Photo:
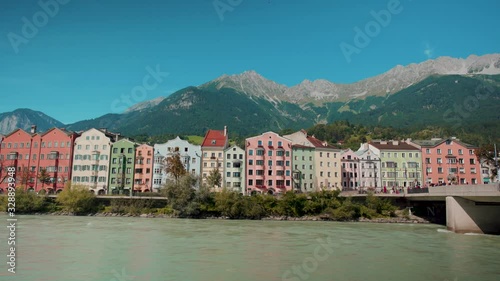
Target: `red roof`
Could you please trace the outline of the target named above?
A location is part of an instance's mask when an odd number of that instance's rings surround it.
[[[372,145],[378,149],[385,150],[416,150],[418,151],[421,150],[414,146],[402,141],[395,141],[397,142],[389,141],[382,142],[378,141],[372,141],[368,144]]]
[[[224,130],[208,130],[203,141],[202,146],[203,147],[225,147],[228,141],[227,136],[224,135]]]
[[[312,136],[307,136],[307,140],[312,143],[313,146],[319,148],[336,148],[333,146],[329,145],[326,141],[322,141]]]

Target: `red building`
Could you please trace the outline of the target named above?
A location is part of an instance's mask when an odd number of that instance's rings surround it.
[[[61,190],[66,182],[71,178],[71,169],[74,143],[74,139],[79,135],[75,133],[56,128],[51,129],[44,133],[36,133],[36,126],[33,126],[30,133],[20,129],[14,131],[3,138],[0,148],[0,165],[2,169],[0,171],[0,192],[5,192],[7,189],[7,167],[16,167],[16,185],[37,192],[42,190],[51,193]]]
[[[21,129],[17,129],[4,137],[0,149],[0,193],[5,192],[8,188],[8,184],[7,177],[8,179],[7,167],[16,167],[15,179],[16,177],[16,186],[22,185],[28,188],[34,187],[34,182],[31,182],[32,176],[29,170],[31,165],[32,165],[31,156],[34,151],[38,149],[33,147],[32,139],[33,135]]]
[[[36,171],[35,178],[38,179],[35,183],[34,189],[37,191],[44,190],[50,193],[59,191],[63,189],[66,182],[71,179],[71,172],[73,157],[74,142],[78,134],[57,128],[53,128],[40,135],[40,139],[34,142],[38,141],[40,145],[38,160],[35,170]],[[40,174],[44,168],[46,170],[47,180],[43,182],[40,179]]]
[[[481,173],[480,164],[474,152],[478,147],[468,144],[462,142],[458,139],[454,138],[443,139],[439,138],[435,138],[430,140],[415,140],[411,142],[421,150],[424,173],[424,181],[426,185],[435,185],[444,184],[448,185],[463,184],[478,184],[482,183],[481,178]]]

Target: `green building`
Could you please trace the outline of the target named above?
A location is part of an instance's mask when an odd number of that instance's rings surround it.
[[[314,160],[315,148],[302,145],[292,145],[292,153],[293,159],[292,163],[293,171],[292,169],[293,177],[293,189],[296,191],[309,192],[316,191],[315,184],[315,173]]]
[[[422,161],[420,149],[404,141],[388,141],[374,140],[369,143],[369,147],[376,155],[380,157],[381,165],[381,169],[382,185],[389,189],[393,187],[413,187],[421,184],[422,169],[421,165]]]
[[[112,144],[111,148],[108,189],[108,194],[119,194],[130,195],[131,190],[133,190],[134,178],[134,167],[137,144],[127,139],[122,139]]]

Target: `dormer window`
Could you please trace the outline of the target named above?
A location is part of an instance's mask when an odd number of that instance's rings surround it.
[[[213,145],[217,144],[216,143],[216,140],[212,140],[211,143]]]

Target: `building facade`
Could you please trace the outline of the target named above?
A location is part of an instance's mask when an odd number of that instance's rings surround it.
[[[97,129],[93,128],[84,132],[75,139],[72,175],[72,183],[74,184],[86,186],[91,192],[102,195],[108,191],[108,181],[110,160],[111,146],[114,141],[118,138],[118,134],[113,134],[104,129]]]
[[[361,181],[360,186],[362,189],[375,191],[380,192],[382,187],[381,168],[381,162],[379,157],[371,150],[369,148],[367,144],[363,144],[356,153],[359,161],[360,170],[359,168]]]
[[[166,171],[166,162],[168,158],[176,154],[180,156],[180,158],[184,165],[185,171],[199,177],[200,173],[201,161],[201,146],[192,144],[185,140],[180,139],[177,135],[175,139],[167,141],[166,143],[154,145],[154,154],[153,177],[153,190],[157,191],[172,178]]]
[[[116,194],[131,195],[134,185],[135,168],[136,144],[128,139],[121,139],[111,144],[111,152],[110,157],[108,187],[108,194]]]
[[[342,190],[359,190],[361,183],[360,165],[358,155],[349,149],[342,152],[341,157],[341,162],[342,184]]]
[[[224,165],[225,184],[225,188],[246,195],[245,192],[245,150],[244,150],[236,145],[232,145],[225,150]]]
[[[12,167],[16,168],[15,176],[16,182],[16,187],[22,186],[29,190],[35,190],[36,176],[38,169],[38,154],[40,144],[38,140],[39,136],[34,138],[37,140],[36,145],[32,136],[36,135],[33,130],[30,134],[22,129],[18,129],[4,136],[0,148],[0,163],[1,167],[0,172],[0,192],[3,193],[8,190],[8,177],[9,179],[7,168]]]
[[[340,154],[340,150],[330,145],[325,141],[321,141],[313,136],[309,136],[305,130],[301,130],[292,134],[283,136],[286,138],[291,140],[293,145],[300,145],[314,148],[314,155],[313,157],[314,161],[313,165],[314,173],[314,188],[317,190],[330,190],[339,189],[341,185]]]
[[[267,132],[260,135],[246,139],[246,151],[247,167],[246,172],[247,186],[247,194],[258,193],[270,193],[268,194],[282,193],[293,190],[292,181],[292,142],[288,139],[280,136],[273,132]]]
[[[229,144],[227,132],[227,128],[225,126],[223,130],[208,130],[204,138],[203,142],[201,146],[202,154],[202,166],[201,170],[202,174],[202,180],[204,184],[208,184],[207,179],[213,170],[217,169],[221,176],[221,184],[218,186],[208,186],[216,191],[220,191],[223,186],[225,181],[224,170],[224,152],[227,148]]]
[[[142,144],[138,146],[136,148],[134,178],[133,192],[149,192],[153,191],[153,163],[154,151],[154,147],[146,144]]]
[[[422,168],[421,164],[422,160],[420,149],[405,141],[391,141],[373,140],[368,145],[369,149],[373,151],[376,155],[380,157],[381,164],[382,184],[383,187],[390,188],[413,187],[420,186],[422,182]]]
[[[79,134],[73,132],[69,132],[62,129],[53,128],[40,135],[40,147],[37,166],[35,176],[35,191],[47,192],[50,194],[62,191],[66,183],[71,179],[72,171],[73,155],[74,143]],[[49,180],[42,183],[39,176],[44,168]],[[31,155],[36,158],[36,154]],[[29,169],[33,171],[33,166]]]
[[[293,189],[297,191],[308,192],[317,191],[317,187],[315,174],[314,163],[315,165],[314,159],[315,151],[314,147],[307,146],[295,144],[296,145],[292,145],[292,154],[293,158],[292,163],[293,168],[292,172],[293,184]]]
[[[481,169],[480,164],[476,156],[475,151],[478,147],[468,144],[462,142],[458,139],[454,138],[440,139],[442,138],[434,138],[430,140],[415,140],[411,142],[422,151],[422,157],[425,174],[424,181],[426,185],[453,184],[479,184],[483,182],[481,178]]]

